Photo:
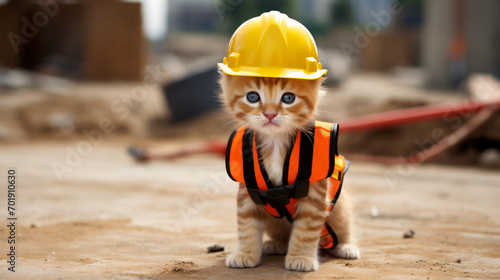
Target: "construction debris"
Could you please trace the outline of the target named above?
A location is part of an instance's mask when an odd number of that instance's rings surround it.
[[[217,244],[214,245],[209,247],[207,247],[208,254],[209,253],[224,251],[224,247]]]
[[[415,233],[411,228],[410,230],[404,233],[403,238],[413,238],[415,234]]]

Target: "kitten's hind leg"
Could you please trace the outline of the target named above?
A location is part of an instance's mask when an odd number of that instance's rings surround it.
[[[287,246],[288,246],[287,242],[284,242],[280,240],[267,240],[263,245],[263,253],[269,255],[285,255],[287,252]]]
[[[347,243],[339,243],[336,248],[335,248],[331,250],[327,250],[328,254],[329,254],[334,257],[338,258],[349,259],[356,259],[360,258],[360,253],[358,247],[355,245]]]
[[[226,267],[239,268],[253,267],[257,266],[260,262],[262,247],[262,237],[264,224],[263,222],[262,213],[253,202],[250,197],[246,195],[246,191],[245,187],[240,187],[237,198],[238,202],[237,210],[238,222],[238,241],[239,239],[238,249],[227,257],[226,262]]]
[[[336,248],[327,251],[330,255],[337,258],[352,259],[356,259],[360,258],[360,253],[358,248],[355,244],[353,230],[351,203],[347,191],[343,190],[333,210],[328,219],[328,223],[334,231],[338,239],[339,243]]]
[[[266,214],[267,218],[265,221],[265,231],[270,238],[270,239],[263,243],[263,253],[269,255],[284,255],[287,253],[289,237],[290,236],[291,224],[285,219],[277,219]]]

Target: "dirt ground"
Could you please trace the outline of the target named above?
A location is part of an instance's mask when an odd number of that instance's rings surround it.
[[[8,228],[0,226],[1,279],[299,279],[500,279],[500,172],[462,167],[448,167],[435,165],[386,167],[354,161],[348,174],[345,187],[351,189],[356,202],[357,230],[362,257],[358,260],[343,260],[322,256],[319,272],[300,273],[284,270],[284,256],[264,256],[260,266],[252,269],[227,269],[223,261],[236,247],[236,184],[228,179],[224,170],[224,160],[216,156],[196,156],[170,162],[135,163],[124,151],[130,142],[124,139],[107,139],[95,145],[85,146],[84,141],[45,141],[2,144],[0,148],[0,220],[7,223],[6,198],[7,189],[6,176],[9,168],[17,169],[17,186],[16,273],[8,272],[6,261]],[[152,144],[169,149],[179,148],[185,142],[163,140]],[[68,167],[59,179],[54,170],[55,161]],[[206,248],[215,244],[225,246],[224,252],[208,253]],[[414,238],[403,238],[404,233],[410,230],[415,232]],[[85,153],[74,154],[79,149]]]

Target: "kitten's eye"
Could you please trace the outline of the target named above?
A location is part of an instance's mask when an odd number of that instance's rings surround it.
[[[249,92],[246,96],[247,100],[251,103],[255,103],[260,101],[260,97],[258,93],[254,92]]]
[[[289,104],[293,103],[295,99],[295,95],[291,93],[286,93],[282,96],[281,101],[287,104]]]

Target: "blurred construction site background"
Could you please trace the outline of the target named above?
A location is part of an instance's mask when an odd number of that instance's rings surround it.
[[[500,279],[500,210],[498,206],[500,174],[500,0],[97,0],[0,0],[0,206],[0,220],[16,223],[15,228],[0,226],[0,255],[10,257],[0,270],[0,279],[256,279],[374,279]],[[284,256],[263,256],[263,263],[252,269],[226,269],[225,258],[237,248],[236,184],[226,175],[224,161],[225,143],[237,124],[224,112],[217,98],[219,75],[215,64],[222,61],[232,34],[242,22],[271,10],[278,10],[303,23],[313,35],[319,50],[319,60],[328,71],[317,120],[340,123],[339,152],[352,162],[343,189],[351,191],[362,259],[348,260],[320,256],[320,270],[305,275],[284,270]],[[18,237],[14,249],[10,243],[13,236]],[[15,264],[16,274],[6,270]],[[216,253],[206,247],[224,250]]]
[[[473,99],[483,101],[494,100],[500,88],[496,79],[500,74],[500,2],[495,0],[376,0],[256,0],[171,0],[159,1],[71,0],[15,1],[1,0],[0,5],[0,141],[5,142],[51,139],[85,139],[95,128],[107,139],[126,139],[132,144],[147,140],[184,137],[201,141],[223,140],[233,128],[216,98],[218,74],[215,65],[224,57],[231,34],[245,20],[270,10],[278,10],[303,23],[313,35],[319,48],[319,59],[328,70],[325,86],[328,93],[321,107],[320,119],[339,123],[352,117],[397,109],[434,104],[452,104]],[[425,150],[462,126],[475,112],[464,110],[453,116],[444,115],[433,120],[350,133],[341,139],[341,149],[346,152],[398,157]],[[451,149],[434,159],[439,162],[492,166],[500,166],[500,121],[497,114]]]

